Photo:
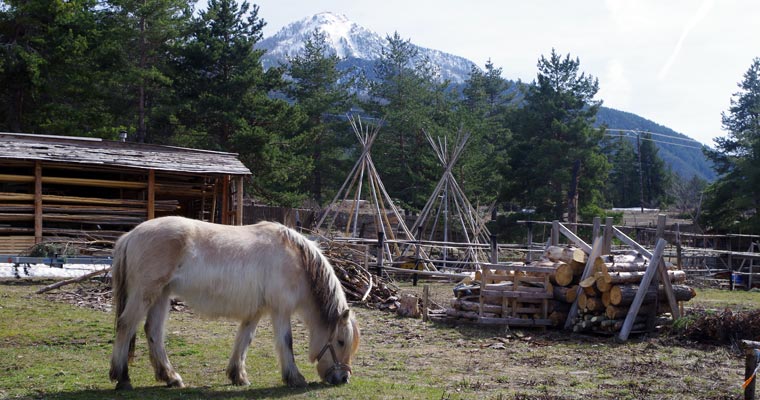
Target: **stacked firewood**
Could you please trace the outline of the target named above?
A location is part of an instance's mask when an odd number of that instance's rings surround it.
[[[589,256],[582,250],[571,246],[549,246],[540,260],[510,271],[486,271],[476,274],[475,279],[462,281],[454,290],[455,298],[451,300],[447,313],[450,317],[496,323],[500,318],[504,323],[511,324],[515,323],[514,317],[539,321],[534,326],[563,326],[573,303],[578,302],[578,314],[573,326],[574,331],[614,333],[620,330],[629,310],[648,265],[647,260],[637,253],[620,255],[604,255],[594,260],[592,273],[587,279],[581,280]],[[667,299],[662,286],[653,286],[648,289],[632,330],[643,330],[648,320],[655,321],[659,315],[669,312]],[[676,301],[688,301],[696,295],[692,288],[682,284],[686,278],[685,272],[668,265],[668,271]],[[509,292],[517,292],[517,302],[514,297],[508,298]],[[546,292],[551,293],[547,302],[541,294]],[[501,296],[495,289],[501,287]],[[549,280],[542,280],[547,275]],[[544,324],[545,319],[551,323]]]
[[[578,314],[573,326],[574,332],[583,332],[614,333],[619,331],[639,290],[639,286],[648,266],[648,261],[641,255],[634,252],[629,254],[599,256],[594,262],[591,275],[583,280],[577,280],[579,276],[574,276],[574,282],[581,288],[573,291],[577,293]],[[634,331],[644,331],[649,323],[656,323],[659,315],[670,312],[664,286],[660,285],[653,285],[648,288],[632,329]],[[688,301],[697,294],[692,288],[683,284],[687,278],[684,271],[676,269],[668,263],[668,276],[671,283],[674,295],[677,301]]]

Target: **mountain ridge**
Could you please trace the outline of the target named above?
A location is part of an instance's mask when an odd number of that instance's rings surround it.
[[[386,41],[384,37],[349,20],[345,15],[328,12],[323,12],[288,24],[273,35],[257,43],[256,48],[266,50],[262,58],[262,63],[265,69],[287,63],[287,58],[296,55],[303,47],[304,42],[315,29],[319,29],[326,34],[326,38],[333,52],[342,59],[337,67],[362,69],[369,78],[373,77],[372,67],[375,61],[380,58]],[[685,179],[695,176],[708,181],[714,180],[716,175],[700,148],[698,142],[684,134],[632,113],[602,106],[597,115],[596,125],[616,129],[656,132],[672,137],[670,139],[658,137],[656,143],[663,161],[676,173]],[[479,67],[471,60],[439,50],[425,48],[413,44],[418,51],[418,57],[427,57],[438,69],[441,79],[450,81],[453,86],[462,85],[470,75],[473,67]],[[680,139],[688,139],[693,141],[693,146],[678,145]]]

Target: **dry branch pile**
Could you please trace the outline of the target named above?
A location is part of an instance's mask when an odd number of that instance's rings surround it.
[[[333,241],[321,242],[324,254],[329,260],[337,276],[341,282],[347,297],[348,301],[361,302],[382,309],[396,309],[398,299],[396,290],[390,286],[385,280],[370,272],[363,265],[365,254],[348,245]]]
[[[704,343],[725,344],[735,343],[741,340],[760,340],[760,310],[734,312],[728,308],[721,312],[701,310],[692,310],[689,316],[678,321],[674,326],[674,333],[686,339]]]

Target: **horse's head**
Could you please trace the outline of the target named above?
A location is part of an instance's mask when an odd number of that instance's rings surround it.
[[[330,384],[347,384],[351,375],[351,359],[358,350],[360,338],[360,332],[357,324],[348,308],[341,315],[335,326],[329,329],[322,335],[313,335],[311,345],[311,362],[317,361],[317,370],[321,379]]]

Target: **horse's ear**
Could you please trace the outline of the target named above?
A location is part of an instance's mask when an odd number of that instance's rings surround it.
[[[349,321],[351,314],[350,309],[346,309],[341,315],[341,321],[345,323]]]

